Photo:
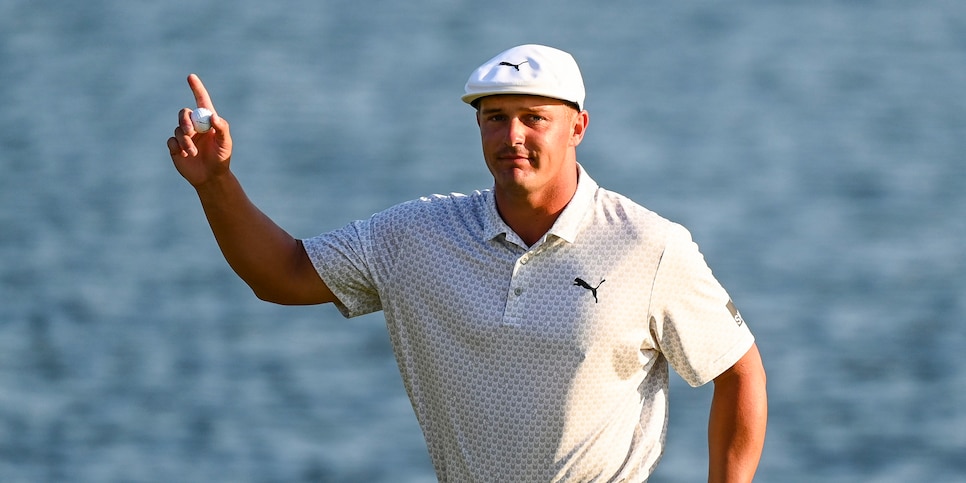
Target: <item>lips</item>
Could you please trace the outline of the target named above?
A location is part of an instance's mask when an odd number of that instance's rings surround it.
[[[529,153],[525,152],[518,152],[514,150],[504,150],[499,153],[497,157],[498,159],[506,161],[513,161],[524,160],[529,162],[530,158]]]

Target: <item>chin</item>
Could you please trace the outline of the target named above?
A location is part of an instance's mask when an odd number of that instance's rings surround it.
[[[522,173],[515,176],[504,176],[499,178],[495,178],[495,185],[505,192],[510,193],[526,194],[534,191],[537,185],[533,177]]]

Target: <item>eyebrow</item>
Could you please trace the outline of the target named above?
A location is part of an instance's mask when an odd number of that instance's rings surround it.
[[[535,106],[531,107],[518,108],[519,110],[527,113],[532,113],[544,115],[551,110],[546,106]],[[479,113],[486,115],[498,113],[502,113],[506,112],[506,109],[499,107],[490,107],[492,108],[481,109]]]

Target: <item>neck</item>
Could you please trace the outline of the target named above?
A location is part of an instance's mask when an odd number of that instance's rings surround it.
[[[509,192],[505,190],[496,189],[494,194],[498,212],[505,222],[528,246],[532,246],[547,233],[575,194],[577,185],[576,171],[574,177],[570,180],[537,192]]]

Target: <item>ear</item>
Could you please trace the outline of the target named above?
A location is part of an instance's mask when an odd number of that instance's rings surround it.
[[[580,144],[584,136],[586,129],[589,124],[589,116],[588,111],[584,110],[577,113],[574,118],[572,128],[571,145],[575,147]]]

